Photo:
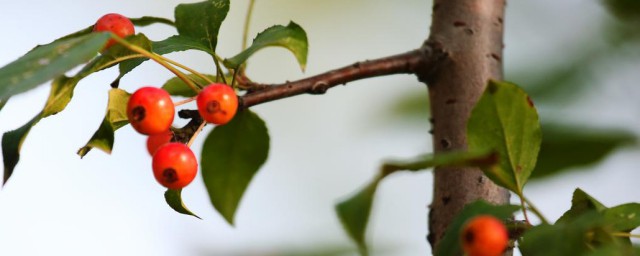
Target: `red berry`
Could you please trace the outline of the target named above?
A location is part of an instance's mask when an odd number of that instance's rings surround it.
[[[148,151],[151,156],[155,153],[158,148],[170,142],[173,137],[173,133],[169,130],[167,131],[159,134],[155,134],[149,135],[147,139],[146,146]]]
[[[180,189],[191,183],[197,174],[198,164],[195,156],[188,146],[181,143],[173,142],[162,146],[154,153],[152,161],[152,166],[155,179],[163,186],[172,189]]]
[[[169,94],[165,90],[153,87],[144,87],[137,90],[129,99],[127,107],[127,114],[129,121],[136,131],[142,134],[150,135],[162,133],[169,130],[174,118],[175,110],[174,105]]]
[[[229,122],[233,118],[237,111],[238,105],[238,99],[236,93],[230,86],[223,84],[211,84],[203,89],[197,96],[197,102],[198,110],[203,119],[210,123],[221,125]]]
[[[506,227],[501,221],[494,217],[489,215],[480,215],[469,220],[464,226],[461,236],[464,252],[469,256],[498,256],[503,254],[508,244],[508,233]]]
[[[110,13],[105,15],[98,19],[93,28],[93,32],[102,32],[107,31],[111,32],[119,37],[124,38],[135,33],[134,25],[128,18],[122,15],[114,13]],[[117,42],[111,38],[105,45],[105,49],[111,46]]]

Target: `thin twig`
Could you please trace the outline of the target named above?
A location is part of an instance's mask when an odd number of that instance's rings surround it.
[[[425,68],[430,69],[436,67],[439,61],[444,54],[440,50],[435,50],[428,45],[422,46],[422,48],[405,53],[377,59],[360,62],[297,81],[282,83],[284,84],[263,84],[247,81],[244,86],[253,89],[241,98],[240,108],[246,108],[263,103],[281,99],[301,94],[323,94],[329,89],[337,85],[344,84],[361,79],[394,74],[415,74],[418,69]]]

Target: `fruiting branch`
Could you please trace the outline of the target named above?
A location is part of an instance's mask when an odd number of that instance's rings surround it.
[[[418,70],[434,69],[437,65],[439,60],[444,56],[443,52],[426,44],[419,49],[400,54],[387,57],[359,62],[307,78],[281,84],[266,84],[256,83],[242,79],[243,87],[250,88],[249,92],[240,98],[239,107],[246,108],[263,103],[281,99],[302,94],[323,94],[332,87],[361,79],[396,74],[416,74]]]

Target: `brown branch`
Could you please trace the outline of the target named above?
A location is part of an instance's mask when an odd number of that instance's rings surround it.
[[[416,74],[418,70],[433,69],[444,54],[440,51],[432,48],[427,44],[419,49],[400,54],[382,58],[360,62],[307,78],[290,82],[288,81],[282,84],[265,84],[255,83],[245,79],[244,87],[252,89],[245,95],[240,97],[239,108],[246,108],[263,103],[281,99],[302,94],[323,94],[329,89],[335,86],[361,79],[394,74]],[[425,79],[420,77],[421,81]]]

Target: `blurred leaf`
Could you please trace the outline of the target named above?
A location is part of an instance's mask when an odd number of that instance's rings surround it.
[[[478,165],[495,164],[497,161],[496,155],[491,152],[450,152],[436,155],[422,155],[413,159],[407,160],[395,160],[384,163],[380,169],[378,176],[364,188],[357,193],[347,199],[342,201],[336,205],[335,209],[340,220],[345,230],[357,245],[359,250],[362,255],[367,255],[368,253],[365,237],[368,221],[376,189],[380,181],[387,176],[392,173],[403,170],[412,171],[417,171],[438,166],[465,165]]]
[[[418,120],[425,121],[429,118],[430,110],[429,98],[426,89],[423,93],[413,93],[405,95],[398,97],[398,100],[393,103],[389,112],[390,117],[397,117],[409,119],[409,118]]]
[[[62,75],[55,78],[52,83],[50,93],[46,103],[44,109],[29,122],[16,130],[5,133],[2,139],[2,148],[4,159],[4,182],[6,182],[12,174],[14,169],[18,162],[20,157],[20,150],[22,143],[28,134],[32,126],[39,122],[40,119],[56,114],[65,109],[67,105],[70,101],[73,95],[73,91],[80,80],[95,72],[110,66],[113,61],[114,56],[120,56],[120,52],[119,47],[115,44],[113,52],[96,57],[87,64],[73,77],[69,77]],[[127,40],[132,40],[136,41],[137,37],[128,37]],[[124,48],[121,53],[124,53]]]
[[[14,169],[18,162],[20,158],[20,150],[26,136],[32,127],[34,125],[41,119],[41,115],[39,114],[21,127],[15,130],[4,133],[2,137],[2,151],[3,155],[4,167],[3,184],[7,184],[6,183],[13,173]]]
[[[636,228],[640,226],[640,203],[629,203],[602,210],[606,223],[612,226],[613,231],[618,231],[629,232]]]
[[[2,110],[2,109],[5,105],[9,99],[11,97],[6,97],[8,98],[0,99],[0,110]]]
[[[165,199],[168,205],[174,210],[179,213],[193,216],[199,219],[201,219],[201,218],[190,211],[184,204],[181,198],[181,193],[182,189],[176,190],[168,189],[164,194]]]
[[[636,0],[601,0],[607,9],[617,17],[623,20],[628,21],[640,21],[640,1]]]
[[[54,78],[63,74],[76,66],[88,61],[97,54],[109,37],[109,33],[93,33],[79,37],[55,42],[35,49],[9,64],[0,69],[0,98],[7,98],[13,95],[21,93],[34,88]]]
[[[306,33],[303,28],[291,21],[287,26],[278,25],[268,28],[257,35],[250,47],[235,56],[224,61],[225,66],[234,69],[238,68],[241,65],[252,55],[260,49],[270,46],[278,46],[283,47],[291,51],[296,58],[303,72],[306,66],[308,50],[308,45]]]
[[[226,17],[229,10],[230,0],[208,0],[208,1],[186,4],[179,4],[175,9],[175,24],[179,34],[182,36],[188,37],[197,41],[206,46],[213,52],[215,52],[219,30],[222,23]]]
[[[624,146],[637,143],[637,138],[633,135],[627,132],[611,129],[593,129],[583,126],[561,126],[557,124],[542,124],[543,137],[536,169],[531,178],[534,179],[556,174],[565,171],[572,170],[569,168],[583,167],[598,163],[615,150]]]
[[[136,18],[130,18],[131,22],[136,26],[147,26],[156,23],[164,24],[172,26],[175,26],[174,22],[171,20],[164,18],[160,17],[146,16],[142,16],[144,17]]]
[[[129,123],[126,111],[128,101],[130,94],[124,90],[118,89],[111,89],[109,92],[109,99],[106,113],[104,118],[98,129],[86,144],[85,146],[79,149],[77,153],[82,158],[93,148],[97,148],[108,154],[110,154],[112,150],[114,142],[114,131]]]
[[[359,192],[347,199],[339,203],[334,207],[342,224],[350,237],[354,240],[357,245],[361,255],[368,255],[368,252],[365,239],[365,235],[369,217],[376,189],[382,177],[376,179]]]
[[[521,208],[519,206],[511,205],[492,205],[480,200],[469,204],[455,217],[447,229],[443,238],[435,251],[434,255],[439,256],[462,255],[461,240],[460,242],[461,233],[463,226],[469,219],[479,215],[491,215],[499,219],[504,220],[511,218],[512,214]]]
[[[577,188],[573,194],[572,200],[572,204],[571,208],[560,217],[555,223],[567,223],[576,219],[584,213],[592,211],[601,212],[608,208],[594,198],[589,195],[581,189]]]
[[[178,77],[174,77],[167,81],[162,87],[162,89],[166,90],[169,94],[174,96],[193,97],[197,95],[197,93],[187,85]],[[193,74],[189,74],[188,77],[197,84],[203,87],[209,84],[208,82],[197,76]],[[210,75],[204,75],[212,81],[216,81],[216,76]]]
[[[254,176],[267,159],[269,148],[269,134],[265,123],[259,116],[247,109],[238,112],[234,118],[227,124],[215,127],[205,140],[202,151],[201,164],[202,176],[211,201],[213,205],[229,224],[233,225],[236,211],[246,189]]]
[[[490,81],[484,93],[472,111],[467,127],[467,134],[470,151],[481,151],[496,150],[499,154],[499,165],[482,168],[483,172],[495,183],[521,195],[523,188],[535,166],[541,141],[541,133],[538,115],[533,103],[525,92],[516,85],[506,82]]]
[[[551,225],[543,224],[532,228],[525,233],[521,240],[519,248],[523,256],[533,256],[537,255],[550,256],[585,255],[595,247],[591,239],[595,236],[594,232],[602,225],[602,218],[596,211],[589,211],[580,214],[577,218],[568,222],[562,222]],[[601,235],[605,235],[607,233],[597,232]],[[598,244],[598,246],[604,246],[607,244]]]

